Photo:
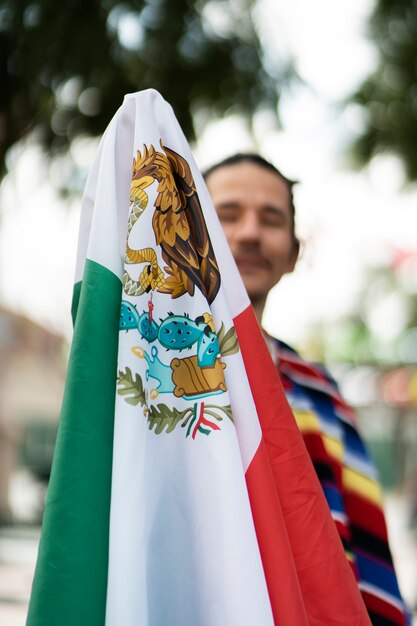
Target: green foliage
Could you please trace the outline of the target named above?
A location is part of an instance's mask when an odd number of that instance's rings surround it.
[[[222,356],[229,356],[235,354],[239,351],[239,345],[234,326],[232,326],[226,333],[225,330],[224,324],[222,321],[221,327],[218,334],[218,340],[219,344],[220,352]]]
[[[191,112],[206,109],[220,115],[232,107],[249,116],[258,106],[267,106],[276,110],[280,88],[291,73],[290,67],[284,67],[272,74],[264,69],[262,49],[250,13],[255,0],[199,0],[194,3],[184,0],[73,0],[58,4],[52,0],[1,0],[0,10],[0,175],[4,173],[6,151],[29,132],[36,129],[36,136],[43,146],[53,152],[66,150],[76,136],[96,136],[101,134],[120,104],[124,94],[151,87],[157,89],[173,106],[183,130],[191,140],[194,135]]]
[[[417,283],[415,279],[417,263],[415,254],[406,262],[401,262],[397,268],[395,263],[368,268],[364,272],[362,286],[351,314],[324,328],[323,335],[325,361],[341,361],[365,364],[393,366],[399,363],[417,363]]]
[[[192,411],[188,409],[184,411],[180,411],[174,407],[171,409],[165,404],[159,404],[157,405],[151,405],[149,409],[148,418],[149,429],[151,430],[155,427],[155,433],[159,434],[163,432],[166,427],[166,433],[172,432],[177,425],[184,417],[186,412],[192,415]]]
[[[222,421],[223,418],[218,414],[218,411],[221,411],[233,422],[232,410],[230,405],[220,406],[214,405],[210,405],[206,404],[204,408],[204,414],[213,417],[219,421]]]
[[[118,392],[121,395],[126,396],[125,401],[132,405],[136,405],[139,403],[144,406],[145,402],[145,394],[142,380],[139,374],[137,373],[134,378],[130,368],[126,366],[126,372],[119,371],[118,382],[119,387]]]
[[[355,141],[352,147],[353,153],[359,164],[366,164],[376,154],[386,151],[396,154],[402,161],[409,181],[417,181],[417,153],[415,149],[417,141],[417,0],[378,0],[370,21],[369,33],[376,46],[379,56],[379,60],[376,70],[361,86],[350,100],[362,106],[364,112],[365,128],[363,132]]]

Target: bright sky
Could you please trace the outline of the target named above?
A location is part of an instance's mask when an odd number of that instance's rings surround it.
[[[263,320],[267,330],[296,345],[301,343],[312,324],[326,324],[349,311],[362,283],[364,267],[389,259],[392,248],[416,249],[415,234],[417,230],[417,190],[400,192],[403,182],[401,168],[394,158],[377,159],[362,173],[352,172],[341,157],[341,148],[351,134],[360,128],[360,117],[355,107],[343,108],[340,103],[372,69],[376,61],[375,51],[364,37],[366,19],[373,5],[373,0],[317,0],[313,3],[306,0],[261,0],[260,9],[265,37],[276,55],[290,48],[295,58],[298,72],[308,85],[295,88],[282,99],[283,133],[272,132],[266,116],[262,116],[258,124],[257,146],[253,145],[239,120],[223,121],[212,127],[202,137],[197,155],[203,168],[231,152],[224,148],[227,130],[234,151],[257,147],[288,176],[301,182],[295,190],[299,236],[305,241],[304,254],[293,275],[285,277],[270,295]]]
[[[373,4],[371,0],[281,0],[261,0],[258,13],[263,37],[270,47],[272,56],[285,54],[288,49],[294,54],[300,75],[310,86],[298,86],[282,100],[282,116],[285,132],[273,131],[267,114],[259,116],[256,123],[257,147],[290,177],[302,181],[296,191],[299,235],[306,241],[304,256],[294,274],[286,278],[271,294],[265,316],[265,324],[268,330],[297,345],[313,323],[327,323],[348,310],[360,286],[364,266],[387,258],[392,247],[415,248],[417,190],[399,193],[402,181],[401,171],[395,159],[379,160],[363,173],[352,173],[340,158],[340,147],[351,132],[360,127],[360,118],[354,107],[346,110],[336,104],[353,89],[373,66],[376,56],[364,37],[365,20]],[[24,153],[14,158],[15,164],[1,191],[2,215],[0,225],[0,300],[56,330],[71,332],[69,311],[77,240],[79,198],[67,208],[63,208],[59,199],[48,184],[43,158],[36,146],[28,146]],[[202,136],[196,149],[197,161],[203,167],[232,152],[254,148],[239,119],[233,118],[211,125]],[[92,163],[92,152],[83,145],[74,148],[77,159]]]

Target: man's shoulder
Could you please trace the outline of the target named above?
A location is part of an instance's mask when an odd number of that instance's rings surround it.
[[[280,339],[272,337],[275,345],[277,361],[277,365],[280,371],[285,374],[290,378],[296,378],[300,384],[317,389],[321,389],[324,392],[335,394],[340,398],[340,393],[339,388],[335,380],[326,367],[322,364],[308,361],[301,356],[298,351],[288,344]]]

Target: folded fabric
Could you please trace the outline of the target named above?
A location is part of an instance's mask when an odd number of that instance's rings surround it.
[[[27,626],[247,626],[366,625],[370,623],[319,483],[230,252],[202,177],[170,106],[153,89],[127,96],[104,134],[86,186],[82,209],[73,311],[75,327],[66,386],[29,611]]]

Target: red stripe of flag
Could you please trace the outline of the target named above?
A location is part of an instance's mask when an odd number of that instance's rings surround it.
[[[352,572],[345,556],[341,542],[302,438],[286,400],[278,374],[271,358],[252,308],[248,306],[234,321],[247,374],[263,434],[263,439],[251,463],[246,475],[250,501],[273,612],[276,624],[296,626],[307,624],[333,624],[355,626],[369,626],[370,622]]]

